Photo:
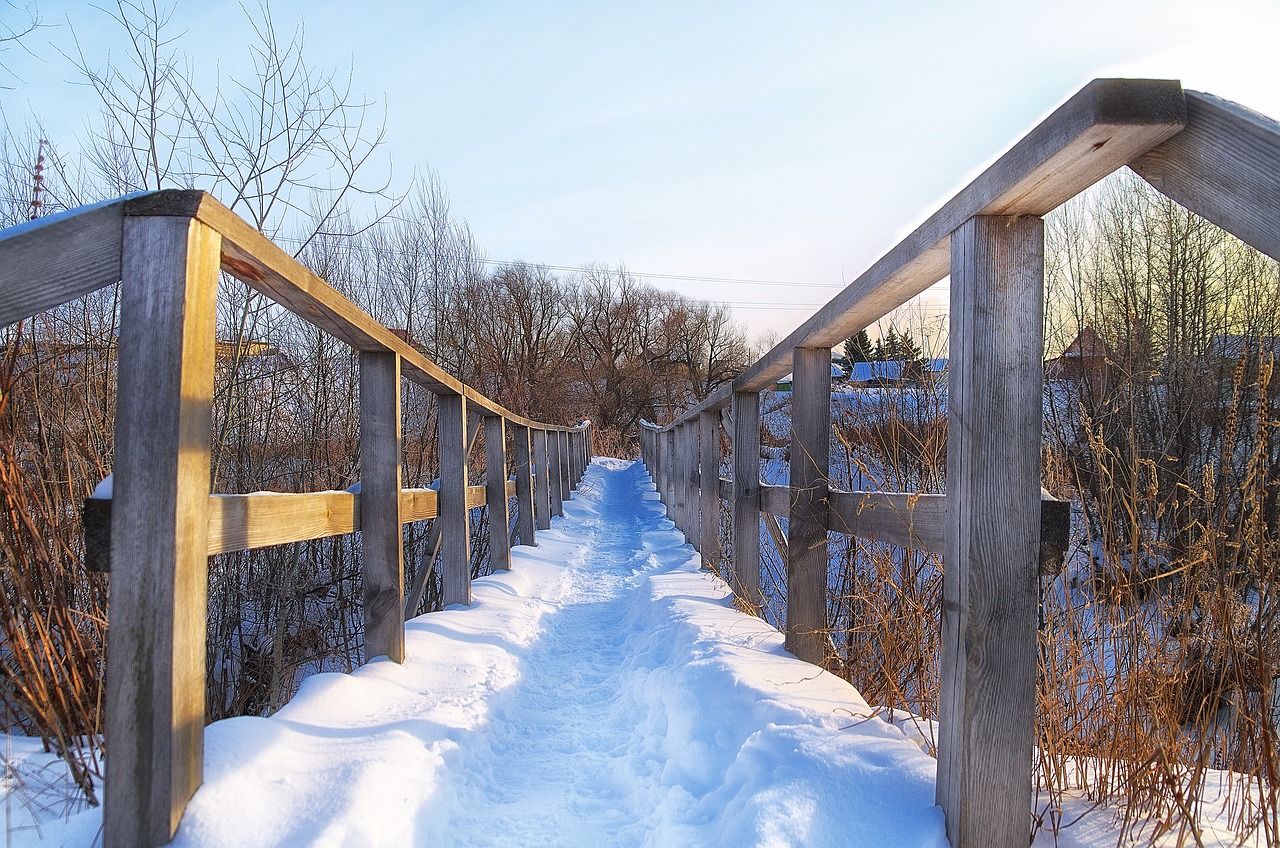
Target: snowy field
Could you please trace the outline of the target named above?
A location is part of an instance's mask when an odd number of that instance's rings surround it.
[[[361,846],[944,846],[942,813],[933,805],[935,765],[904,730],[879,718],[850,685],[783,652],[781,636],[763,622],[733,610],[723,583],[699,568],[700,560],[668,521],[642,465],[597,458],[551,531],[539,532],[539,547],[514,549],[511,572],[475,581],[473,605],[422,616],[407,624],[408,661],[402,666],[378,659],[349,675],[321,674],[309,678],[293,701],[271,718],[236,718],[213,723],[206,731],[206,782],[190,804],[175,846]],[[10,740],[9,756],[24,784],[6,780],[6,844],[90,846],[99,840],[100,811],[67,815],[55,770],[31,740]],[[1115,845],[1111,813],[1096,810],[1058,839],[1061,846]],[[1036,846],[1054,845],[1052,834],[1041,831]],[[31,823],[31,809],[44,809],[39,828]]]

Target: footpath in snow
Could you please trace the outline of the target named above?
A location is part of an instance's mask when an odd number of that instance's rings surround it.
[[[700,560],[667,519],[643,465],[597,458],[551,530],[538,533],[538,546],[514,549],[511,572],[475,581],[472,606],[422,616],[407,624],[407,663],[377,660],[349,675],[321,674],[308,679],[292,702],[272,717],[217,721],[206,732],[206,782],[188,807],[175,846],[735,846],[945,846],[942,813],[933,803],[935,763],[899,730],[875,716],[852,686],[783,652],[781,636],[763,622],[734,610],[725,584],[699,568]],[[78,833],[92,840],[98,812],[75,816],[61,835],[75,845]]]

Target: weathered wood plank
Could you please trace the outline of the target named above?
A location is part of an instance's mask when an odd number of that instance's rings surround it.
[[[830,506],[827,530],[939,554],[945,553],[948,531],[945,495],[829,490]],[[1045,493],[1041,500],[1040,571],[1041,576],[1052,576],[1060,568],[1069,542],[1070,502],[1056,500]],[[761,485],[761,512],[785,518],[789,516],[789,487]],[[730,480],[722,480],[722,493],[729,490]]]
[[[1180,132],[1132,161],[1129,166],[1156,188],[1186,208],[1226,230],[1272,258],[1280,259],[1280,123],[1232,102],[1199,92],[1187,91],[1187,126]]]
[[[671,493],[671,499],[668,503],[668,509],[669,517],[679,530],[684,533],[685,494],[684,493],[685,475],[681,464],[684,450],[684,433],[685,423],[674,424],[668,434],[671,451],[670,457],[671,479],[668,485]]]
[[[682,529],[687,542],[697,551],[701,546],[699,502],[699,475],[700,471],[698,459],[699,428],[698,419],[694,418],[679,427],[677,439],[680,453],[677,463],[677,473],[681,476],[680,485],[683,492],[681,503],[681,515]]]
[[[532,472],[533,468],[532,455],[531,430],[526,426],[517,424],[512,427],[513,437],[515,488],[515,495],[517,502],[516,539],[519,544],[531,546],[536,545],[536,534],[534,518],[534,502]]]
[[[399,358],[393,353],[362,351],[360,355],[360,453],[361,553],[365,625],[365,657],[385,656],[397,663],[404,661],[403,607],[404,603],[403,536],[400,512],[401,494],[401,379]]]
[[[360,529],[360,497],[350,492],[323,492],[298,494],[261,492],[236,495],[212,495],[209,500],[209,538],[208,551],[209,555],[257,548],[354,532]],[[433,515],[435,493],[431,491]]]
[[[953,848],[1024,848],[1029,837],[1034,721],[1038,569],[1041,510],[1043,223],[1038,217],[981,217],[968,221],[952,236],[951,319],[948,414],[949,418],[947,470],[949,536],[945,558],[939,757],[937,799],[945,812],[948,837]]]
[[[677,461],[676,448],[676,434],[674,430],[667,430],[660,433],[663,440],[663,461],[664,465],[663,486],[665,494],[663,501],[667,508],[668,518],[675,522],[678,512],[676,508],[677,500],[677,493],[675,467]]]
[[[651,468],[651,474],[660,497],[664,502],[664,507],[667,495],[665,483],[666,473],[665,434],[659,431],[650,431],[651,447],[653,458],[653,464]]]
[[[759,472],[760,450],[760,427],[759,394],[754,392],[735,393],[733,400],[733,480],[731,493],[733,538],[733,590],[744,606],[758,615],[764,606],[761,592],[760,551],[760,489]]]
[[[545,530],[550,528],[550,519],[552,514],[549,471],[550,457],[549,443],[546,431],[541,429],[532,429],[535,454],[535,502],[536,530]]]
[[[442,549],[439,564],[442,581],[444,606],[471,603],[469,529],[468,512],[467,447],[468,443],[466,399],[460,395],[439,395],[437,412],[440,479],[439,503]]]
[[[0,326],[7,326],[119,281],[121,277],[122,222],[125,199],[116,199],[107,203],[66,211],[37,221],[6,229],[0,239]]]
[[[340,535],[362,530],[361,513],[362,496],[343,491],[307,493],[285,493],[263,492],[247,494],[211,495],[209,509],[209,555],[217,554]],[[437,517],[438,493],[434,489],[417,488],[400,490],[400,522],[405,524]]]
[[[565,496],[562,480],[562,445],[559,431],[550,431],[547,435],[549,484],[551,503],[551,516],[563,516],[563,503]]]
[[[718,488],[720,460],[719,414],[709,410],[701,415],[699,425],[700,437],[698,458],[700,465],[699,509],[700,543],[699,548],[704,568],[716,570],[722,558],[720,547],[720,500]]]
[[[699,459],[699,448],[701,441],[701,421],[699,417],[690,421],[686,428],[687,434],[686,455],[683,461],[683,467],[687,475],[687,483],[689,495],[687,500],[689,530],[688,534],[691,546],[700,553],[703,540],[701,526],[700,494],[701,490],[701,465]]]
[[[401,490],[401,518],[404,523],[408,523],[438,517],[438,493],[435,489],[419,488]]]
[[[406,594],[404,610],[404,617],[406,621],[416,616],[418,610],[422,605],[426,589],[426,584],[432,573],[438,561],[441,547],[441,528],[438,522],[431,526],[424,547],[427,553],[426,560],[420,565],[415,574],[413,582]]]
[[[828,529],[847,535],[886,542],[902,547],[941,553],[945,542],[947,528],[945,495],[921,495],[875,492],[848,492],[833,490],[829,494],[831,507],[829,515]]]
[[[486,416],[484,420],[485,431],[486,489],[486,504],[488,511],[490,538],[490,553],[491,567],[496,570],[510,570],[509,529],[510,521],[507,490],[506,443],[504,420],[501,416]]]
[[[108,848],[164,844],[172,838],[188,801],[202,781],[205,698],[205,655],[210,439],[219,236],[207,226],[187,219],[159,218],[123,222],[120,354],[117,399],[112,561],[128,565],[115,569],[111,582],[104,728],[112,751],[107,770],[103,841]]]
[[[566,431],[562,431],[557,434],[560,449],[559,466],[561,478],[562,500],[568,500],[572,498],[573,484],[571,468],[572,464],[572,453],[570,433]]]
[[[829,456],[831,403],[830,348],[795,348],[793,360],[790,466],[790,508],[787,535],[787,627],[785,648],[799,658],[821,666],[826,661],[826,599],[828,563],[827,528],[829,508]]]

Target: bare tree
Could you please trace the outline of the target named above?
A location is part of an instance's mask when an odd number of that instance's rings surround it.
[[[10,0],[4,0],[0,17],[0,56],[14,47],[27,50],[24,40],[44,24],[35,3],[18,5]],[[0,61],[0,71],[8,76],[17,78],[8,64]],[[12,86],[0,85],[0,90],[11,90]]]

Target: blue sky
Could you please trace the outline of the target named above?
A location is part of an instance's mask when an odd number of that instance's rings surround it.
[[[1280,30],[1280,0],[1081,2],[703,2],[303,2],[276,0],[271,6],[280,30],[304,23],[309,61],[352,71],[354,91],[386,103],[389,154],[401,187],[415,169],[434,168],[449,190],[455,215],[467,220],[490,257],[575,267],[590,262],[622,263],[639,273],[821,284],[783,287],[653,278],[655,284],[730,302],[753,333],[786,332],[866,267],[1045,114],[1094,76],[1168,76],[1280,117],[1280,78],[1273,57]],[[90,56],[124,48],[107,17],[82,2],[40,2],[38,8],[48,27],[27,43],[41,60],[10,50],[1,58],[19,77],[0,98],[10,122],[39,112],[55,136],[82,132],[90,93],[67,84],[74,72],[54,48],[67,49],[72,26]],[[248,26],[238,4],[179,1],[174,18],[183,49],[203,74],[243,67]]]

